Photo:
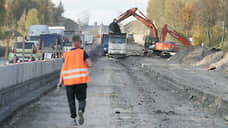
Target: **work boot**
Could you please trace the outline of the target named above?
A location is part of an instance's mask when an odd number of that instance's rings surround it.
[[[72,118],[71,125],[73,126],[77,126],[77,122],[75,118]]]
[[[78,114],[79,116],[79,123],[80,125],[84,124],[84,119],[83,114],[84,114],[82,110],[79,110]]]

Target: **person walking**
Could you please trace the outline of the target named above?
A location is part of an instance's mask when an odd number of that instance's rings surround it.
[[[80,36],[76,35],[72,37],[72,49],[64,54],[64,64],[62,65],[62,69],[60,74],[60,78],[59,82],[57,86],[61,88],[62,82],[66,88],[66,92],[69,106],[73,125],[77,125],[77,119],[76,121],[77,115],[80,117],[78,121],[81,126],[84,122],[84,118],[83,115],[85,111],[86,104],[87,90],[87,83],[89,82],[89,78],[88,69],[92,67],[92,63],[89,58],[88,54],[82,49],[81,48],[81,42]],[[76,106],[76,97],[79,103],[78,110],[78,114],[77,113]]]

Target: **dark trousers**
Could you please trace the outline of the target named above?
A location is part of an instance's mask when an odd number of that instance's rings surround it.
[[[87,89],[87,84],[76,84],[78,85],[65,86],[66,88],[67,97],[69,105],[71,116],[71,118],[75,118],[77,117],[76,106],[76,97],[79,103],[79,107],[78,109],[80,112],[80,110],[84,112],[85,110],[86,105]]]

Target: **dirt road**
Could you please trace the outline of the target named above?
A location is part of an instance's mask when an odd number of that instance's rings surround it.
[[[226,128],[225,122],[221,119],[215,117],[207,113],[203,112],[188,101],[180,97],[171,91],[164,88],[162,88],[169,84],[158,80],[154,80],[150,78],[138,67],[130,64],[127,59],[123,59],[119,60],[106,57],[101,57],[96,62],[94,66],[90,71],[91,81],[88,86],[88,92],[87,109],[85,114],[86,120],[84,125],[79,127],[86,128]],[[64,87],[60,90],[55,90],[44,96],[37,102],[23,109],[10,120],[3,128],[71,128],[70,125],[69,112]]]

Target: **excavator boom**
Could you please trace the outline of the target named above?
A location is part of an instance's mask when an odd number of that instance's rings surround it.
[[[175,31],[172,31],[168,29],[168,25],[166,24],[163,29],[162,31],[161,38],[160,36],[161,41],[165,41],[166,39],[167,33],[168,33],[173,37],[180,41],[183,45],[187,47],[191,47],[191,43],[184,37],[180,34],[174,30]]]
[[[116,22],[117,24],[131,16],[133,16],[138,20],[148,27],[151,31],[151,35],[152,37],[156,38],[158,37],[157,30],[153,23],[149,20],[150,19],[146,17],[143,13],[139,11],[139,13],[143,16],[141,16],[135,12],[139,9],[135,8],[133,8],[128,10],[122,14],[116,19],[114,20],[115,24]],[[113,22],[112,24],[114,24]]]

